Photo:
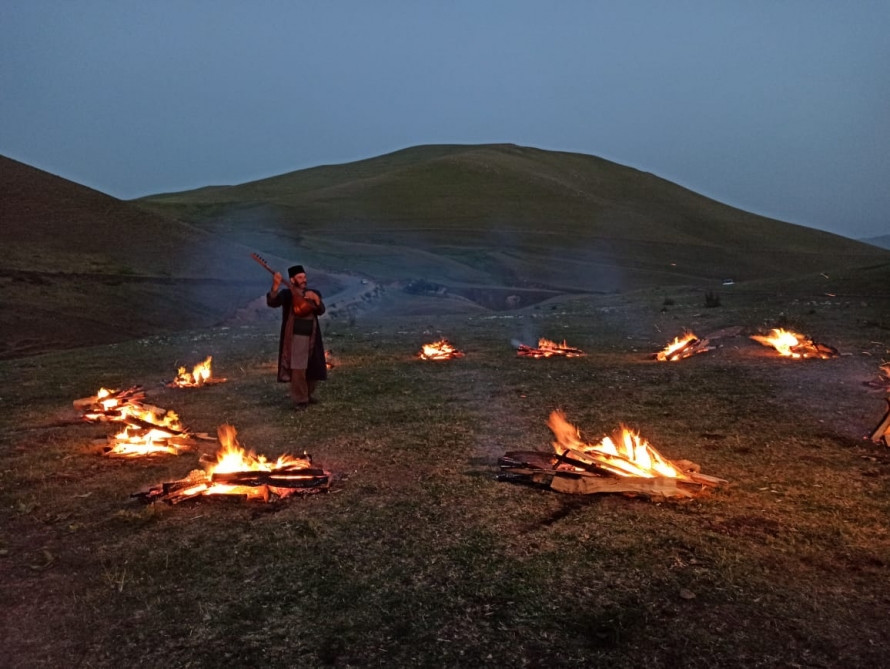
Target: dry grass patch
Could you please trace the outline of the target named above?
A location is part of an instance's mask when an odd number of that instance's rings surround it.
[[[861,438],[880,416],[879,400],[856,383],[875,360],[858,352],[835,360],[791,363],[770,358],[744,336],[726,339],[712,352],[678,363],[655,363],[648,357],[685,326],[704,331],[764,321],[772,308],[756,299],[702,312],[698,298],[678,295],[667,313],[661,311],[664,296],[577,301],[497,318],[480,316],[413,318],[326,324],[327,342],[341,361],[319,392],[322,403],[299,415],[289,410],[285,387],[274,382],[275,325],[192,333],[0,363],[4,384],[0,472],[3,653],[17,666],[587,666],[881,666],[890,648],[881,612],[890,604],[890,539],[886,527],[890,455]],[[236,425],[242,445],[268,455],[306,450],[339,477],[329,493],[264,505],[220,501],[144,507],[128,499],[131,493],[161,481],[181,478],[213,444],[181,457],[137,462],[113,461],[84,453],[83,444],[105,431],[101,425],[48,426],[71,416],[70,402],[105,385],[125,386],[143,383],[152,403],[176,410],[193,430],[213,432],[222,421]],[[548,413],[558,406],[591,438],[629,422],[668,458],[692,460],[730,484],[688,502],[572,496],[496,481],[496,459],[507,450],[549,449]],[[834,319],[800,312],[789,315],[826,332],[848,353],[863,349],[874,339],[857,318]],[[519,360],[510,342],[530,335],[565,339],[588,352],[586,359]],[[209,355],[227,383],[193,390],[163,388],[177,364]],[[429,337],[446,336],[467,354],[460,360],[434,364],[413,357]]]

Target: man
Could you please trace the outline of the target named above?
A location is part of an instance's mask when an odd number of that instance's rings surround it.
[[[289,286],[279,290],[282,280],[281,272],[274,273],[272,288],[266,297],[268,306],[273,308],[282,307],[282,321],[279,348],[277,381],[290,383],[290,393],[297,410],[303,410],[316,401],[312,395],[318,381],[326,380],[327,373],[324,349],[318,317],[326,311],[320,292],[307,288],[306,272],[301,264],[288,268]]]

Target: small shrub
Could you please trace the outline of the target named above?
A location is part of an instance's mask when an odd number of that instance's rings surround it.
[[[721,302],[719,294],[710,291],[705,294],[705,308],[715,308],[721,306]]]

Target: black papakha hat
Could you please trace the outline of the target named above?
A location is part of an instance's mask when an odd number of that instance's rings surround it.
[[[295,265],[288,268],[288,274],[289,278],[293,278],[296,274],[305,273],[305,268],[301,265]]]

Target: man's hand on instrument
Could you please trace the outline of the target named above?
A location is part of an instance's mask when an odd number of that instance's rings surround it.
[[[277,292],[283,278],[281,272],[275,272],[273,275],[273,283],[271,291],[273,293]]]

